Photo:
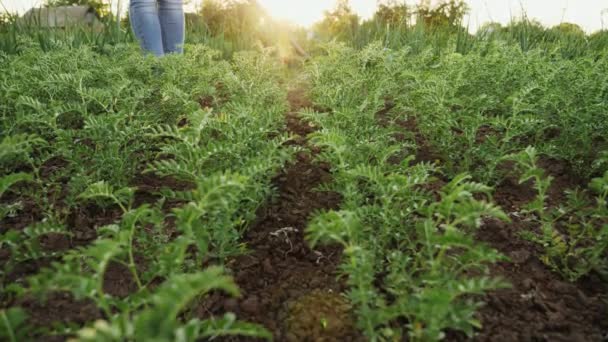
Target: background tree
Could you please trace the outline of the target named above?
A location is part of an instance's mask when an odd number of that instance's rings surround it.
[[[465,14],[469,11],[469,7],[464,0],[442,0],[437,5],[433,6],[430,5],[430,1],[424,1],[418,6],[417,11],[419,18],[423,20],[427,26],[432,28],[441,27],[447,27],[452,28],[461,24]]]
[[[385,24],[389,24],[392,26],[407,26],[409,23],[409,18],[411,14],[410,8],[404,1],[394,0],[378,0],[378,7],[374,15],[374,19],[379,22]]]
[[[571,23],[564,22],[552,27],[551,30],[554,31],[559,34],[575,36],[581,37],[585,37],[586,36],[585,32],[579,25]]]
[[[325,11],[323,19],[314,25],[314,31],[322,37],[333,37],[340,39],[351,37],[356,30],[359,24],[359,17],[351,8],[349,0],[338,0],[334,9],[329,11]]]
[[[207,27],[208,31],[213,35],[223,34],[226,38],[238,38],[240,35],[249,34],[258,30],[261,23],[268,19],[268,15],[256,0],[204,0],[199,8],[198,13]]]
[[[0,25],[3,25],[9,23],[11,18],[9,14],[8,13],[0,12]]]
[[[503,25],[497,22],[488,22],[479,27],[476,33],[477,37],[481,38],[485,38],[496,37],[502,33],[503,31]]]
[[[92,7],[102,16],[108,15],[110,12],[110,6],[109,2],[102,0],[45,0],[45,6],[48,7],[68,6],[77,5],[88,5]]]

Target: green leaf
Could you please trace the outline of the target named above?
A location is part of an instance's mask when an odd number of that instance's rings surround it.
[[[589,185],[589,188],[597,194],[600,195],[608,196],[608,171],[606,171],[603,176],[604,177],[598,178],[600,177],[592,179]]]
[[[20,308],[11,308],[9,309],[4,309],[0,310],[0,338],[4,338],[8,341],[13,342],[23,341],[28,331],[28,327],[25,323],[26,319],[26,314],[24,310]]]
[[[306,239],[313,248],[320,243],[339,243],[344,246],[355,242],[357,236],[361,231],[361,224],[355,213],[348,211],[330,211],[318,215],[312,219],[306,230]]]
[[[200,322],[201,337],[233,336],[241,336],[261,338],[272,340],[273,338],[272,334],[260,325],[237,321],[235,315],[231,313],[226,313],[223,318],[217,319],[211,319]]]
[[[32,181],[33,177],[29,174],[23,173],[14,173],[2,177],[1,179],[0,177],[0,198],[10,187],[19,182],[26,181]]]
[[[88,186],[88,187],[83,193],[79,195],[79,198],[87,199],[91,200],[100,199],[107,199],[112,200],[116,204],[120,206],[126,213],[127,209],[125,205],[131,202],[135,193],[135,188],[127,187],[115,190],[111,185],[104,181],[99,181],[101,182],[94,183]]]
[[[231,278],[225,275],[223,269],[219,267],[212,267],[198,273],[175,275],[163,283],[155,293],[151,301],[153,306],[140,314],[135,321],[135,328],[138,333],[151,338],[157,338],[163,336],[168,337],[172,335],[177,326],[177,316],[192,300],[213,290],[221,290],[231,295],[235,296],[239,296],[239,290]]]
[[[44,140],[32,134],[16,134],[18,135],[8,136],[4,137],[0,143],[0,164],[11,161],[13,157],[14,158],[24,157],[28,157],[32,150],[32,146],[39,145],[46,143]]]

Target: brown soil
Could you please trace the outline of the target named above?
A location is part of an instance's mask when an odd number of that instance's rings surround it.
[[[98,319],[102,318],[101,312],[92,300],[76,300],[69,292],[54,292],[47,294],[47,299],[43,300],[32,297],[26,297],[13,304],[24,309],[27,313],[27,322],[33,327],[51,327],[59,323],[80,326]],[[48,335],[40,336],[40,332],[33,328],[28,337],[28,340],[49,342],[56,341],[65,341],[72,336],[60,335]]]
[[[25,298],[19,301],[19,305],[28,312],[28,320],[31,322],[36,322],[36,325],[45,326],[49,326],[58,321],[65,323],[71,323],[84,324],[101,317],[101,314],[92,301],[88,300],[76,300],[70,293],[64,292],[56,292],[48,294],[45,302],[34,298]]]
[[[301,89],[289,93],[292,111],[286,117],[287,130],[297,135],[292,142],[302,147],[304,152],[299,153],[296,161],[273,180],[278,192],[278,197],[259,213],[258,220],[246,233],[243,240],[250,252],[228,263],[242,292],[242,298],[233,299],[215,295],[200,308],[202,316],[219,315],[225,312],[235,312],[240,319],[261,324],[271,331],[277,341],[352,341],[360,338],[354,326],[354,321],[348,301],[340,295],[345,289],[345,284],[337,278],[336,269],[340,261],[341,249],[337,247],[326,247],[312,250],[304,240],[304,230],[311,215],[317,211],[337,208],[342,200],[338,194],[313,190],[318,186],[332,180],[327,166],[313,162],[313,153],[305,136],[313,131],[312,127],[298,118],[295,111],[310,104]],[[246,341],[248,338],[229,338],[230,341]]]
[[[42,211],[33,199],[19,195],[19,194],[23,188],[16,187],[16,193],[6,194],[2,197],[2,204],[11,205],[15,203],[20,203],[21,207],[16,216],[9,216],[0,221],[0,235],[10,230],[20,231],[32,224],[40,221],[43,217]]]
[[[151,173],[139,173],[132,181],[130,186],[137,188],[134,196],[133,207],[136,208],[144,204],[153,204],[162,198],[161,194],[161,190],[166,189],[177,192],[194,190],[197,186],[195,184],[185,181],[178,180],[171,177],[161,177]],[[168,213],[171,209],[179,206],[182,202],[175,199],[168,199],[164,204],[162,210]]]
[[[441,160],[441,156],[437,153],[429,143],[422,133],[419,131],[417,122],[415,116],[408,116],[407,120],[397,120],[396,124],[407,131],[413,133],[417,148],[415,157],[414,164],[424,162],[430,163],[434,163],[439,160]]]
[[[608,331],[608,306],[603,297],[606,293],[606,288],[593,276],[573,284],[561,279],[557,273],[553,272],[539,260],[537,247],[531,243],[523,240],[519,235],[520,231],[533,229],[529,222],[515,220],[508,224],[493,220],[486,223],[479,231],[477,238],[495,248],[510,258],[511,262],[502,262],[491,266],[492,275],[504,278],[512,284],[512,288],[492,292],[487,294],[484,299],[486,306],[481,309],[478,314],[481,319],[483,327],[475,339],[479,341],[602,341]]]
[[[477,130],[476,134],[476,138],[475,140],[477,144],[481,144],[483,143],[491,137],[497,137],[501,135],[501,132],[492,127],[488,125],[483,125]]]
[[[522,238],[520,234],[525,231],[533,231],[538,228],[538,224],[517,213],[536,196],[531,183],[518,184],[515,175],[506,178],[497,188],[494,199],[511,216],[512,222],[506,223],[495,220],[489,220],[482,226],[477,235],[477,239],[488,244],[510,258],[510,262],[502,262],[491,266],[491,271],[494,276],[502,277],[512,284],[512,288],[492,292],[487,294],[484,299],[487,305],[478,312],[484,326],[475,339],[481,341],[605,341],[608,336],[608,317],[607,286],[598,279],[597,275],[593,274],[574,283],[568,282],[540,261],[541,251],[537,245]],[[564,190],[573,188],[584,183],[572,175],[564,164],[554,160],[542,160],[539,164],[544,167],[548,174],[555,178],[549,191],[548,205],[554,206],[564,202]]]

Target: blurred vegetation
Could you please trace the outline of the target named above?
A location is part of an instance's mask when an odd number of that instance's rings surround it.
[[[348,0],[338,0],[334,9],[324,13],[324,18],[314,26],[313,30],[321,37],[325,39],[330,39],[347,40],[352,38],[358,28],[360,20],[359,16],[355,14],[350,5]]]
[[[222,51],[225,57],[230,57],[235,51],[248,50],[266,47],[275,46],[283,55],[287,53],[290,35],[296,34],[297,30],[293,25],[273,19],[257,1],[253,0],[204,0],[194,13],[186,14],[188,31],[187,43],[194,44],[206,44],[218,50]]]
[[[44,4],[46,8],[48,7],[70,6],[77,5],[81,6],[86,5],[90,6],[96,10],[99,15],[104,16],[110,14],[110,4],[102,0],[46,0]]]
[[[380,42],[384,48],[399,49],[407,46],[414,52],[421,52],[430,48],[438,54],[456,52],[464,54],[497,41],[518,45],[525,52],[539,48],[547,53],[558,53],[567,59],[590,54],[603,57],[608,41],[607,31],[598,31],[588,36],[577,24],[564,23],[550,28],[526,17],[516,18],[509,24],[487,23],[474,33],[470,33],[465,18],[469,8],[464,0],[443,0],[432,6],[426,1],[412,7],[401,0],[378,0],[378,8],[374,16],[364,20],[355,13],[348,0],[337,0],[334,8],[325,12],[322,19],[308,29],[272,18],[257,0],[202,0],[195,12],[186,14],[187,44],[204,44],[221,52],[225,58],[229,58],[236,52],[244,50],[257,50],[268,47],[274,47],[280,57],[288,60],[293,53],[293,44],[296,43],[311,54],[320,52],[324,42],[338,41],[357,48],[363,48],[374,42]],[[19,53],[26,44],[37,43],[44,51],[60,45],[75,47],[85,44],[92,45],[97,51],[104,51],[117,44],[134,43],[129,24],[128,14],[122,17],[121,24],[117,25],[115,17],[109,11],[108,0],[48,0],[44,3],[48,6],[79,4],[88,4],[96,8],[102,15],[106,28],[103,32],[91,32],[85,28],[75,28],[58,32],[25,25],[15,25],[17,16],[5,13],[0,16],[0,51],[8,54]],[[122,7],[127,7],[126,0]]]
[[[443,28],[454,28],[460,25],[465,14],[468,12],[469,8],[465,1],[461,0],[445,0],[440,2],[434,7],[430,6],[428,2],[426,4],[422,4],[417,7],[417,13],[419,20],[424,21],[425,25],[430,28],[434,28],[438,27]]]
[[[396,27],[402,26],[406,26],[409,24],[411,13],[412,15],[411,8],[404,3],[402,3],[397,0],[383,0],[378,2],[378,8],[374,16],[374,21],[389,25]]]

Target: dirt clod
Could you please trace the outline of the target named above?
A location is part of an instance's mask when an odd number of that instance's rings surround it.
[[[340,341],[356,339],[357,336],[352,335],[354,328],[354,320],[352,316],[352,309],[348,301],[340,295],[335,293],[321,290],[314,290],[301,297],[291,301],[286,304],[286,317],[284,318],[285,330],[289,332],[286,339],[296,341]]]

